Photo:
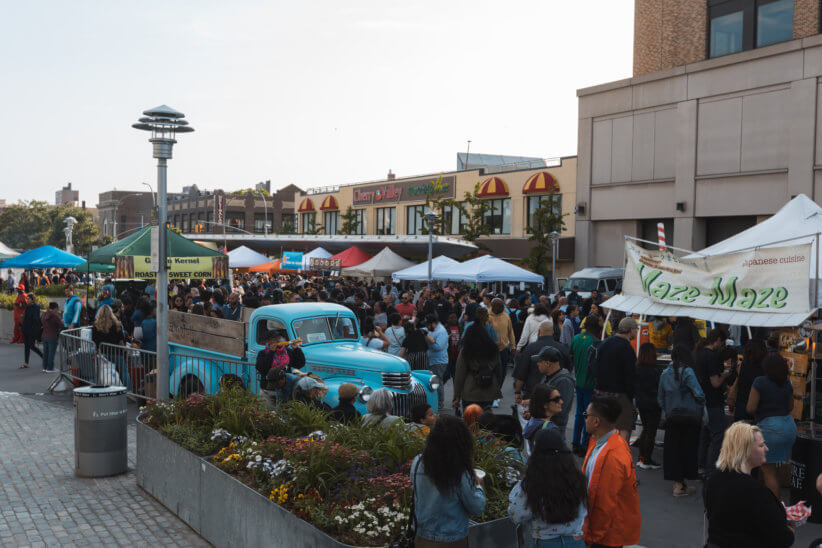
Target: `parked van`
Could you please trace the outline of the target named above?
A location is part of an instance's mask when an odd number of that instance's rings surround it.
[[[590,297],[591,291],[595,289],[602,295],[606,295],[611,296],[620,292],[622,288],[622,282],[624,274],[624,268],[600,267],[589,267],[576,272],[567,279],[562,286],[562,290],[567,293],[571,292],[575,286],[579,288],[578,292],[581,297],[586,298]]]

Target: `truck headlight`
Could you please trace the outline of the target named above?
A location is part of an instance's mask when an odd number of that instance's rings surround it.
[[[367,403],[369,400],[373,392],[372,388],[368,386],[363,386],[359,392],[358,397],[361,403]]]
[[[441,382],[440,378],[436,375],[431,375],[429,379],[429,386],[432,390],[437,391],[441,384]]]

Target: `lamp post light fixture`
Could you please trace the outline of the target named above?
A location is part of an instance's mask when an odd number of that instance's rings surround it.
[[[558,243],[560,235],[557,231],[552,231],[549,235],[552,242],[552,281],[553,291],[555,295],[558,293],[557,283],[556,266],[556,259],[558,251]]]
[[[157,221],[160,233],[158,244],[158,268],[156,284],[157,356],[157,399],[168,399],[170,377],[168,349],[168,284],[167,259],[167,160],[172,158],[172,148],[176,142],[175,137],[177,133],[186,133],[195,131],[184,118],[184,114],[164,105],[144,111],[144,117],[139,118],[138,123],[132,124],[133,128],[152,132],[149,140],[153,145],[153,157],[157,159]]]
[[[430,210],[425,213],[424,217],[428,230],[428,281],[428,287],[430,288],[432,280],[432,257],[433,239],[433,235],[435,224],[439,220],[439,216]]]

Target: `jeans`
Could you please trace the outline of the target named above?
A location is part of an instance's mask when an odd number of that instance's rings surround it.
[[[38,355],[43,359],[43,355],[40,350],[36,345],[36,341],[34,338],[24,335],[23,339],[24,345],[24,363],[27,364],[29,363],[30,353],[32,351]]]
[[[430,370],[432,374],[436,375],[441,379],[440,385],[437,390],[438,404],[439,411],[443,408],[444,402],[444,378],[448,368],[448,364],[447,363],[443,364],[433,364],[429,365]]]
[[[502,378],[499,386],[503,386],[508,370],[508,364],[511,359],[511,349],[507,347],[499,351],[500,359],[502,374]]]
[[[642,422],[642,430],[639,439],[639,450],[640,458],[646,463],[651,460],[655,443],[656,435],[659,425],[661,417],[661,410],[658,408],[652,408],[640,407],[639,412]]]
[[[576,539],[571,536],[564,535],[550,539],[532,539],[531,548],[585,548],[586,545],[582,537]]]
[[[709,473],[715,470],[721,447],[726,426],[725,414],[723,408],[719,407],[707,407],[708,423],[703,428],[700,444],[699,464]]]
[[[572,444],[587,447],[589,436],[586,430],[583,414],[590,403],[593,393],[593,388],[588,389],[576,387],[576,410],[573,431],[573,437]]]
[[[56,338],[42,338],[43,345],[44,357],[43,368],[46,370],[54,370],[54,361],[57,349],[58,339]]]

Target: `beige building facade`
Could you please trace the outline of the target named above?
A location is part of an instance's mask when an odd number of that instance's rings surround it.
[[[816,35],[716,57],[681,65],[578,91],[579,114],[577,193],[578,210],[575,233],[577,266],[609,265],[622,266],[625,235],[656,241],[656,224],[664,223],[668,244],[695,251],[717,242],[757,223],[800,193],[822,202],[822,92],[822,36]],[[808,32],[807,13],[795,12],[793,20],[800,21],[802,34]],[[722,3],[690,2],[709,10]],[[637,1],[637,10],[654,2]],[[705,33],[705,9],[699,16]]]
[[[426,196],[460,199],[480,184],[479,196],[491,202],[491,211],[485,218],[494,233],[480,240],[494,256],[515,261],[523,260],[533,245],[529,240],[529,212],[536,208],[540,198],[553,191],[558,192],[565,223],[559,242],[558,271],[563,275],[573,271],[577,164],[575,156],[558,159],[556,166],[506,171],[500,167],[456,171],[401,178],[390,175],[385,180],[308,190],[296,198],[294,211],[297,216],[297,231],[301,233],[317,232],[327,235],[341,234],[342,218],[350,206],[357,216],[356,234],[391,236],[417,235],[424,234],[422,221]],[[436,212],[443,220],[444,235],[460,236],[460,215],[457,207]]]

